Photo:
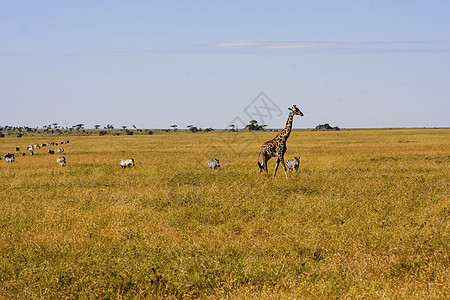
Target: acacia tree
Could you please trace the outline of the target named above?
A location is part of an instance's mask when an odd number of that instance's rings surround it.
[[[259,125],[257,121],[258,120],[252,120],[248,123],[251,123],[244,127],[250,131],[256,131],[265,130],[265,127],[268,125]]]

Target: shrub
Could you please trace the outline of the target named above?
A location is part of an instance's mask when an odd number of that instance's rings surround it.
[[[192,132],[195,133],[201,130],[195,126],[192,126],[188,129]]]
[[[320,124],[316,126],[314,130],[317,131],[338,131],[340,130],[338,126],[332,127],[327,123],[323,124]]]

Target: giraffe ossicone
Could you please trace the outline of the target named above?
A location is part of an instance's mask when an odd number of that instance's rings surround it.
[[[289,109],[289,113],[285,128],[275,136],[275,138],[266,142],[261,146],[257,164],[258,164],[260,170],[259,175],[264,169],[268,177],[267,163],[269,159],[273,157],[277,157],[277,160],[274,172],[274,176],[275,178],[278,167],[281,161],[284,168],[286,178],[288,178],[286,165],[284,161],[284,155],[287,149],[286,142],[289,137],[292,127],[293,119],[294,115],[298,115],[303,116],[303,113],[298,109],[296,105],[293,105],[293,107]],[[259,158],[262,154],[262,162],[259,162]]]

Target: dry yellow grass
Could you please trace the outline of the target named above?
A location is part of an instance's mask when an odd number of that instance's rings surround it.
[[[186,133],[145,136],[72,136],[69,144],[64,145],[67,167],[58,167],[55,156],[46,154],[48,147],[37,151],[35,156],[18,157],[12,165],[0,160],[0,298],[188,298],[271,299],[370,298],[445,299],[450,297],[449,276],[450,250],[448,184],[449,179],[450,129],[406,129],[401,130],[362,130],[331,132],[294,131],[289,139],[286,159],[300,155],[300,169],[286,180],[281,168],[276,179],[259,177],[256,162],[260,144],[274,136],[274,132],[250,133],[223,132],[190,134]],[[14,147],[62,139],[50,136],[0,138],[0,153],[14,152]],[[215,172],[207,168],[206,161],[214,157],[221,158],[221,168]],[[121,170],[119,160],[134,156],[137,166]],[[268,164],[272,172],[275,163],[272,159]]]

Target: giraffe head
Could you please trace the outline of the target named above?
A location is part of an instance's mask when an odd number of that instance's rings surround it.
[[[292,108],[289,108],[289,109],[294,115],[298,115],[303,116],[303,113],[298,109],[296,105],[295,106],[294,104]]]

